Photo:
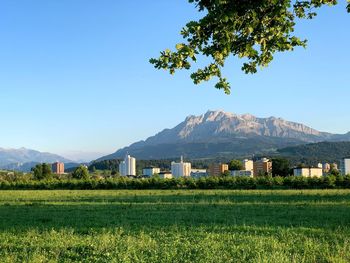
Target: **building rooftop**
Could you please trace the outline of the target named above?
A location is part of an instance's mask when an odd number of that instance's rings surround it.
[[[295,167],[292,169],[324,169],[321,167],[311,167],[307,166],[309,167]]]

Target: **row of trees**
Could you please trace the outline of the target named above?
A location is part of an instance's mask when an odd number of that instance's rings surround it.
[[[51,179],[53,176],[52,170],[50,165],[46,163],[41,163],[43,164],[37,164],[32,170],[34,179],[38,180]],[[84,166],[81,165],[75,169],[71,174],[72,179],[81,179],[86,180],[90,178],[90,175],[88,169]]]
[[[36,180],[22,181],[0,181],[0,190],[41,189],[129,189],[350,189],[350,175],[345,176],[326,176],[318,178],[316,177],[297,177],[293,176],[285,177],[273,177],[269,176],[253,177],[207,177],[199,179],[187,178],[168,179],[150,178],[137,180],[125,177],[101,179],[93,179],[81,180],[73,179],[69,180],[65,179]]]

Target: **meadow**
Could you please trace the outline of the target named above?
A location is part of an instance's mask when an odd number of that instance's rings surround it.
[[[49,191],[43,190],[2,190],[0,194],[0,262],[216,262],[350,262],[350,190],[53,190]]]

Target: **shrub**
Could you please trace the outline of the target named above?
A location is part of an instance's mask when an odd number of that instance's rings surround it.
[[[301,189],[346,188],[350,188],[350,176],[331,176],[333,175],[319,178],[313,177],[313,178],[289,176],[290,177],[277,177],[265,176],[252,178],[250,177],[209,177],[197,179],[191,178],[184,178],[162,179],[153,177],[151,178],[129,178],[125,177],[109,178],[99,178],[77,179],[57,178],[37,180],[6,180],[0,177],[0,189],[3,190],[11,189],[15,190],[28,189],[48,189],[101,189],[255,189],[259,188],[266,189],[272,189],[276,188],[283,189]]]

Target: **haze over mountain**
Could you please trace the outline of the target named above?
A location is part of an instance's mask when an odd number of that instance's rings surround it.
[[[0,168],[19,167],[25,164],[30,164],[41,163],[45,162],[48,163],[52,163],[57,161],[62,162],[68,163],[73,162],[61,156],[54,154],[45,152],[41,152],[34,150],[24,148],[16,149],[8,149],[0,148]]]
[[[172,129],[166,129],[144,141],[140,141],[101,158],[99,160],[122,158],[128,152],[137,158],[144,159],[159,159],[176,157],[180,155],[184,155],[190,158],[199,158],[228,155],[250,155],[270,152],[280,148],[308,143],[312,143],[324,141],[350,141],[350,133],[344,134],[333,134],[326,132],[321,132],[300,123],[292,122],[276,117],[261,118],[248,114],[241,115],[220,111],[209,111],[199,116],[189,116],[182,122]]]
[[[91,152],[79,151],[75,151],[69,150],[71,151],[65,151],[59,155],[61,155],[64,156],[70,160],[71,160],[77,163],[88,163],[106,154],[107,153],[97,152]]]

